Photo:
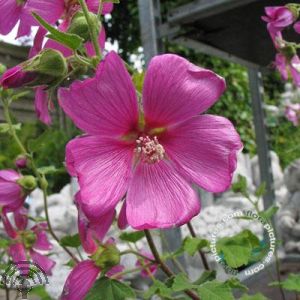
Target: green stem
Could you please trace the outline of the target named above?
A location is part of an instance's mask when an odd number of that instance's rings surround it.
[[[208,262],[204,253],[200,250],[198,250],[199,255],[201,258],[203,265],[205,269],[205,270],[209,271],[210,270]],[[196,233],[190,221],[189,223],[188,221],[187,226],[192,237],[195,238],[197,237]]]
[[[143,266],[142,266],[140,267],[139,267],[131,269],[121,272],[115,274],[111,276],[111,279],[115,279],[121,276],[132,273],[141,271],[143,268]],[[153,264],[151,263],[147,263],[149,264],[144,265],[144,267],[149,267]]]
[[[133,254],[140,257],[153,263],[156,261],[136,251],[129,249],[131,250],[127,249],[129,250],[122,251],[120,254],[120,255]]]
[[[163,272],[170,278],[176,275],[169,269],[169,268],[161,258],[156,247],[149,230],[144,230],[145,234],[148,244],[157,263],[160,267]],[[197,300],[201,300],[194,292],[190,290],[186,290],[185,293],[192,299]]]
[[[97,56],[99,57],[97,58],[101,58],[101,51],[100,46],[98,42],[98,38],[97,29],[94,25],[90,17],[88,8],[85,0],[79,0],[79,2],[80,4],[85,17],[89,28],[90,36],[91,39]],[[98,2],[100,2],[99,5],[101,5],[101,1]],[[101,30],[101,28],[98,29]]]

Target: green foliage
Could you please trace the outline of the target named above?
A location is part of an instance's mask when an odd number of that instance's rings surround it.
[[[60,241],[60,244],[63,246],[67,247],[71,247],[78,248],[81,244],[79,236],[79,234],[74,234],[76,235],[69,236],[71,235],[63,237]]]
[[[233,183],[231,189],[232,187],[233,192],[237,193],[241,193],[241,194],[246,196],[247,198],[248,196],[248,192],[247,179],[243,176],[239,174],[238,175],[237,181]]]
[[[52,299],[47,292],[44,286],[38,286],[34,287],[30,292],[30,295],[34,295],[38,296],[40,300],[52,300]]]
[[[285,280],[281,282],[273,282],[269,285],[272,286],[280,286],[284,289],[288,291],[296,292],[300,292],[300,274],[289,274],[288,278]]]
[[[143,231],[138,231],[134,232],[123,232],[119,237],[120,239],[124,241],[129,242],[135,243],[144,237],[145,235]]]
[[[7,133],[10,131],[9,128],[9,124],[5,123],[1,123],[0,126],[0,134]],[[20,130],[22,125],[20,124],[22,123],[17,123],[19,124],[14,124],[13,126],[15,130]]]
[[[198,238],[188,237],[184,239],[182,246],[184,251],[188,253],[190,256],[194,256],[194,255],[197,251],[209,246],[209,242],[207,240]]]
[[[198,285],[200,285],[208,281],[212,281],[212,280],[216,279],[216,271],[214,270],[210,271],[204,271],[201,275],[193,284]]]
[[[103,278],[98,279],[85,298],[85,300],[123,300],[136,299],[136,297],[134,291],[127,285],[126,284],[116,280],[110,279],[106,277],[101,277]]]
[[[268,298],[266,298],[263,294],[259,293],[258,293],[254,295],[248,295],[244,294],[240,299],[241,300],[268,300]]]
[[[259,239],[249,230],[244,230],[238,234],[231,237],[226,237],[218,240],[216,246],[218,253],[223,254],[227,265],[233,268],[238,268],[249,263],[252,256],[253,250],[260,246]]]
[[[236,289],[244,291],[248,291],[247,285],[246,287],[245,285],[241,283],[239,279],[235,277],[233,277],[229,279],[224,283],[226,284],[232,289]]]
[[[270,221],[272,217],[276,214],[279,209],[279,207],[275,205],[271,205],[273,206],[270,206],[267,210],[260,212],[260,215],[264,220],[269,221]]]
[[[215,280],[214,281],[210,281],[203,284],[203,285],[199,286],[197,290],[199,295],[201,298],[201,300],[234,300],[231,289],[227,284],[219,282]]]

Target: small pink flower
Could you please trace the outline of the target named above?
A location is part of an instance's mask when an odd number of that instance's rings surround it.
[[[200,211],[200,203],[197,195],[191,186],[194,183],[211,192],[222,192],[230,187],[233,173],[236,167],[237,152],[242,148],[240,138],[230,121],[224,118],[210,115],[200,115],[216,102],[225,89],[225,80],[211,71],[197,67],[179,56],[170,54],[158,56],[152,59],[145,78],[143,93],[143,112],[139,112],[137,97],[133,83],[120,57],[112,51],[99,65],[96,76],[83,81],[76,81],[68,88],[60,88],[59,93],[59,102],[65,112],[86,135],[68,142],[66,153],[66,161],[69,172],[79,178],[82,210],[90,220],[96,220],[113,209],[126,193],[126,220],[123,218],[121,223],[127,222],[135,229],[166,228],[186,223]]]
[[[30,257],[34,263],[35,263],[48,275],[52,275],[52,270],[55,265],[55,262],[45,255],[40,253],[39,251],[47,251],[52,249],[52,245],[49,241],[46,233],[47,227],[47,223],[41,223],[34,226],[28,230],[26,229],[27,223],[27,215],[24,209],[19,211],[14,215],[15,219],[16,229],[14,229],[7,217],[5,212],[1,216],[4,226],[6,232],[11,239],[11,244],[9,247],[9,254],[14,262],[17,266],[20,262],[28,260],[27,257]],[[29,272],[29,268],[27,269],[22,268],[21,273],[26,276]]]
[[[19,173],[13,170],[1,170],[0,173],[0,206],[7,211],[14,211],[16,210],[22,206],[25,200],[26,196],[22,189],[22,187],[18,184],[18,180],[22,177]]]
[[[299,125],[300,117],[300,104],[298,103],[294,103],[296,104],[291,104],[287,105],[285,112],[285,114],[286,118],[294,124],[294,126],[298,126]]]
[[[62,294],[60,300],[83,300],[87,294],[94,284],[98,276],[101,272],[101,268],[97,264],[96,262],[91,259],[89,260],[82,261],[76,265],[70,273],[65,283]],[[123,271],[124,267],[120,265],[116,265],[109,270],[106,274],[106,276],[110,277],[119,273]],[[106,242],[107,244],[115,243],[111,239]]]
[[[139,267],[143,267],[142,271],[141,272],[141,276],[145,278],[149,277],[151,273],[154,276],[157,271],[157,265],[155,264],[148,265],[150,264],[151,260],[155,260],[153,255],[152,254],[145,251],[141,251],[141,254],[149,258],[149,260],[145,259],[139,257],[136,263],[136,266]],[[150,271],[150,274],[149,273]]]
[[[295,18],[293,14],[287,7],[283,6],[276,6],[272,7],[266,7],[265,10],[266,15],[261,18],[268,23],[267,27],[270,34],[274,41],[274,39],[277,33],[282,31],[285,28],[292,24],[295,20]]]
[[[283,80],[288,80],[289,76],[290,73],[293,80],[293,81],[296,86],[300,87],[300,60],[298,56],[299,55],[294,55],[290,61],[282,54],[278,53],[276,57],[275,65],[278,70],[280,73]]]

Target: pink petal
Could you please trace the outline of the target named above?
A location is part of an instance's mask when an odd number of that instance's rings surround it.
[[[76,265],[69,275],[65,283],[63,291],[60,300],[83,300],[88,292],[94,284],[100,271],[100,269],[94,265],[93,261],[89,260],[85,260]]]
[[[14,212],[14,217],[15,223],[18,229],[21,230],[25,230],[27,226],[28,222],[28,210],[24,207],[22,207],[15,211]]]
[[[118,226],[121,230],[125,229],[128,225],[128,222],[126,214],[126,201],[124,201],[120,212],[119,214],[118,221]]]
[[[295,31],[300,34],[300,21],[299,21],[295,23],[294,26]]]
[[[187,222],[193,217],[199,213],[200,209],[200,202],[195,192],[192,188],[167,161],[161,161],[153,164],[141,163],[137,166],[127,194],[126,203],[126,213],[129,225],[138,230],[157,228],[169,228],[175,226],[181,225]]]
[[[154,57],[151,61],[146,73],[143,92],[143,103],[146,121],[151,126],[162,126],[169,125],[181,122],[205,111],[217,101],[226,88],[224,79],[217,75],[213,72],[199,67],[192,64],[185,59],[176,55],[170,54],[166,54]]]
[[[99,4],[99,0],[86,0],[89,11],[94,12],[92,13],[96,13],[98,12]],[[109,2],[107,2],[103,4],[102,13],[102,15],[108,14],[112,12],[113,8],[113,3]]]
[[[38,265],[47,275],[52,275],[52,270],[56,263],[51,259],[45,255],[43,255],[31,249],[30,251],[30,255],[32,259],[32,261]]]
[[[294,84],[299,87],[300,87],[300,60],[298,56],[299,55],[295,55],[292,59],[290,64],[291,68],[291,73],[293,80]]]
[[[1,219],[3,223],[4,229],[7,234],[10,238],[14,239],[19,235],[13,227],[7,216],[6,211],[6,209],[5,208],[1,215]]]
[[[27,260],[26,252],[23,244],[21,243],[18,243],[10,245],[8,252],[11,257],[13,261],[19,269],[20,273],[25,276],[28,275],[30,267],[30,265],[25,263]]]
[[[104,26],[102,26],[98,37],[98,41],[101,49],[103,50],[105,46],[106,36],[106,34]],[[84,44],[86,45],[85,46],[88,56],[95,56],[95,51],[92,42],[88,42]]]
[[[115,211],[114,209],[110,211],[104,215],[99,217],[97,221],[93,222],[89,221],[81,210],[80,207],[80,194],[77,193],[77,197],[78,209],[78,228],[81,241],[83,247],[86,252],[91,254],[95,252],[98,248],[99,242],[102,242],[104,237],[108,231],[112,224],[115,216]]]
[[[288,72],[286,59],[284,55],[278,53],[277,55],[276,53],[276,58],[275,65],[280,73],[283,80],[288,80]]]
[[[169,158],[176,163],[178,169],[188,181],[192,181],[204,189],[211,192],[222,192],[226,190],[230,187],[233,173],[236,168],[237,152],[242,149],[242,144],[239,136],[231,122],[225,118],[211,115],[202,115],[193,118],[181,124],[169,131],[168,136],[163,140],[163,145]]]
[[[110,277],[114,276],[119,273],[123,272],[125,268],[123,265],[117,265],[113,267],[106,273],[106,276]],[[113,277],[116,279],[121,279],[122,276],[115,276],[117,277]]]
[[[42,49],[44,39],[46,34],[47,34],[47,30],[40,26],[34,38],[33,45],[31,49],[30,48],[29,58],[31,58],[38,54]]]
[[[36,238],[37,238],[34,245],[33,246],[34,249],[41,250],[51,250],[53,247],[48,238],[46,230],[48,229],[48,227],[46,223],[40,223],[31,228],[32,231],[36,234]]]
[[[70,170],[73,175],[75,171],[79,180],[81,200],[80,205],[86,216],[90,219],[95,220],[112,210],[121,199],[126,192],[131,175],[131,169],[134,150],[133,145],[129,145],[123,142],[107,138],[102,138],[98,136],[85,136],[83,137],[74,139],[67,144],[66,153],[66,161],[68,170]]]
[[[150,263],[151,262],[150,260],[154,260],[155,260],[153,255],[151,253],[144,251],[140,251],[141,254],[149,258],[149,260],[145,259],[139,257],[136,263],[137,268],[138,267],[141,267],[146,265]],[[148,266],[146,270],[146,268],[142,268],[141,272],[140,273],[143,278],[151,277],[150,276],[150,274],[154,275],[157,271],[157,267],[158,268],[156,264],[151,264],[153,265]]]
[[[42,87],[37,87],[35,93],[35,110],[38,117],[40,121],[47,125],[50,125],[52,121],[49,113],[48,104],[49,100],[48,99],[48,92]]]
[[[63,88],[59,88],[59,102],[65,112],[74,122],[79,128],[88,133],[94,135],[118,136],[126,134],[136,127],[138,120],[138,111],[137,100],[134,87],[132,83],[129,75],[120,57],[115,52],[110,52],[103,61],[99,64],[96,77],[81,82],[77,81],[72,84],[69,89]]]
[[[19,19],[23,9],[23,5],[18,5],[16,0],[0,0],[0,13],[1,17],[0,22],[0,34],[5,35],[7,35],[14,27]]]
[[[25,199],[25,198],[22,194],[22,188],[18,185],[16,181],[20,178],[20,175],[16,172],[12,170],[3,170],[1,171],[0,172],[0,206],[5,207],[6,207],[7,210],[12,211],[18,209],[23,203]]]

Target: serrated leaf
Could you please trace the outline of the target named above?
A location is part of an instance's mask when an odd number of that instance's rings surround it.
[[[212,281],[212,280],[216,279],[216,271],[214,270],[210,271],[204,271],[201,275],[193,284],[196,285],[200,285],[208,281]]]
[[[64,32],[62,32],[58,30],[49,24],[41,17],[37,14],[33,12],[32,13],[32,14],[37,21],[46,29],[51,33],[47,35],[47,37],[60,43],[73,50],[76,50],[80,48],[83,44],[83,39],[77,35]]]
[[[141,239],[145,236],[143,231],[137,231],[135,232],[123,232],[119,237],[121,240],[129,242],[135,243]]]
[[[226,237],[221,239],[217,241],[217,249],[218,253],[224,253],[224,258],[226,262],[229,266],[233,268],[237,268],[248,264],[250,260],[253,249],[260,246],[259,239],[249,230],[245,230],[240,233],[234,236],[230,237]]]
[[[10,127],[8,123],[1,123],[0,126],[0,133],[8,133],[10,131]],[[23,124],[19,123],[17,124],[12,125],[15,130],[19,130],[21,129],[21,125]]]
[[[79,234],[76,234],[71,236],[71,235],[63,237],[60,241],[60,245],[67,247],[69,247],[78,248],[81,244],[80,237],[79,239]]]
[[[183,249],[191,256],[193,256],[197,251],[203,249],[201,248],[207,247],[209,246],[209,242],[207,240],[203,239],[195,238],[191,237],[187,237],[183,242]]]
[[[279,282],[273,282],[268,285],[270,286],[280,286],[284,289],[290,291],[296,292],[300,292],[300,274],[289,274],[288,278],[286,280]]]
[[[207,282],[203,284],[197,288],[198,293],[201,298],[201,300],[234,300],[231,290],[228,286],[227,284],[220,282],[214,280],[214,281]]]
[[[267,298],[263,295],[264,294],[258,293],[254,295],[248,295],[244,294],[240,299],[241,300],[269,300],[269,298]]]
[[[85,298],[85,300],[123,300],[136,299],[135,293],[129,286],[124,283],[120,282],[116,280],[110,279],[106,277],[101,277],[103,278],[98,279]]]
[[[233,277],[229,279],[224,282],[232,289],[237,289],[245,291],[248,291],[248,287],[246,285],[242,284],[238,278],[234,277]]]
[[[248,186],[246,177],[242,176],[243,175],[238,174],[238,177],[236,182],[232,184],[232,190],[236,193],[240,193],[244,195],[248,195],[248,191],[247,190]]]

